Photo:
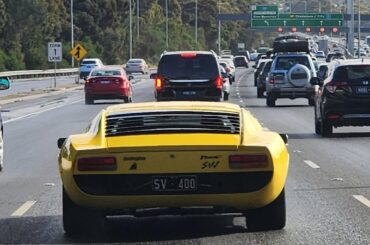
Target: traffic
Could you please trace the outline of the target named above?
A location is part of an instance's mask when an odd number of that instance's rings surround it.
[[[183,45],[164,50],[159,48],[153,56],[140,55],[142,50],[138,49],[123,62],[102,56],[83,48],[81,43],[72,47],[71,57],[78,61],[78,73],[74,75],[40,79],[38,87],[61,83],[46,92],[27,86],[28,92],[5,94],[0,99],[2,108],[0,116],[0,244],[75,244],[86,243],[191,244],[370,244],[370,65],[368,37],[354,45],[352,55],[346,48],[340,35],[334,33],[333,37],[290,31],[279,26],[278,32],[259,35],[258,42],[237,44],[219,40],[211,45],[219,45],[217,51],[201,45],[189,47],[184,35]],[[253,6],[251,26],[272,26],[285,22],[289,14],[278,14],[287,7],[283,4],[275,6]],[[0,90],[9,90],[31,81],[0,76]],[[275,25],[272,19],[261,20],[257,11],[277,17]],[[344,16],[333,14],[336,20],[322,20],[326,23],[339,23]],[[154,3],[151,19],[160,13]],[[204,32],[194,41],[204,41]]]

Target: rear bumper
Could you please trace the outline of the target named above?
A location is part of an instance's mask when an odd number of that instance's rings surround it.
[[[288,99],[302,98],[313,99],[315,95],[315,91],[314,88],[272,88],[267,91],[267,96],[274,98],[290,98]]]
[[[160,91],[156,91],[155,98],[156,96],[157,101],[171,101],[175,100],[190,101],[220,101],[222,98],[222,90],[218,89],[211,89],[187,88],[189,89],[183,88],[174,89],[164,89]]]
[[[121,99],[128,96],[128,94],[123,92],[88,92],[90,93],[85,93],[85,96],[89,98],[98,99]]]
[[[345,126],[370,126],[370,102],[368,103],[359,104],[357,103],[352,104],[350,103],[347,104],[343,103],[324,103],[324,118],[331,122],[332,125],[336,127]]]

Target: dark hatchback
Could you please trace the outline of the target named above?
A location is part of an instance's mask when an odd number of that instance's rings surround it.
[[[333,127],[352,126],[370,126],[370,61],[363,62],[360,60],[355,61],[336,61],[330,69],[329,72],[330,75],[323,82],[317,81],[317,83],[320,87],[316,94],[315,101],[315,132],[325,137],[332,135]]]
[[[219,70],[216,53],[209,51],[182,51],[178,52],[167,52],[162,55],[158,65],[158,72],[151,75],[155,82],[155,97],[157,101],[190,100],[220,101],[223,97],[223,79]]]
[[[262,98],[266,89],[266,79],[271,69],[272,61],[271,59],[270,61],[268,61],[264,64],[262,69],[259,75],[258,74],[257,83],[257,96],[258,98]]]

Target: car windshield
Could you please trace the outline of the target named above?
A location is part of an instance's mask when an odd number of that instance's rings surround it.
[[[277,57],[276,65],[276,69],[279,70],[290,70],[294,65],[298,64],[306,66],[309,70],[310,68],[310,64],[308,58],[305,56],[296,56],[292,57]]]
[[[92,70],[91,76],[119,76],[121,75],[121,71],[119,70],[94,70],[93,72]]]
[[[158,66],[158,72],[167,78],[176,79],[213,79],[219,74],[217,62],[215,57],[211,55],[205,54],[197,54],[196,56],[190,57],[183,57],[180,55],[167,55],[163,56]]]
[[[340,81],[354,82],[363,81],[370,81],[370,65],[350,65],[348,66],[344,66],[338,67],[335,71],[333,75],[333,80]]]

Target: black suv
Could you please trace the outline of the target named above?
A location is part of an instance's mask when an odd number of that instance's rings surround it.
[[[370,126],[370,61],[352,60],[337,60],[332,62],[328,73],[329,75],[323,82],[316,80],[314,84],[319,85],[319,89],[316,94],[315,99],[315,132],[325,137],[332,135],[333,127],[352,126]]]
[[[180,51],[176,52],[166,52],[162,54],[158,66],[158,72],[150,75],[155,81],[155,97],[157,101],[184,100],[195,100],[218,101],[223,100],[223,78],[220,72],[217,60],[217,55],[212,51]]]

